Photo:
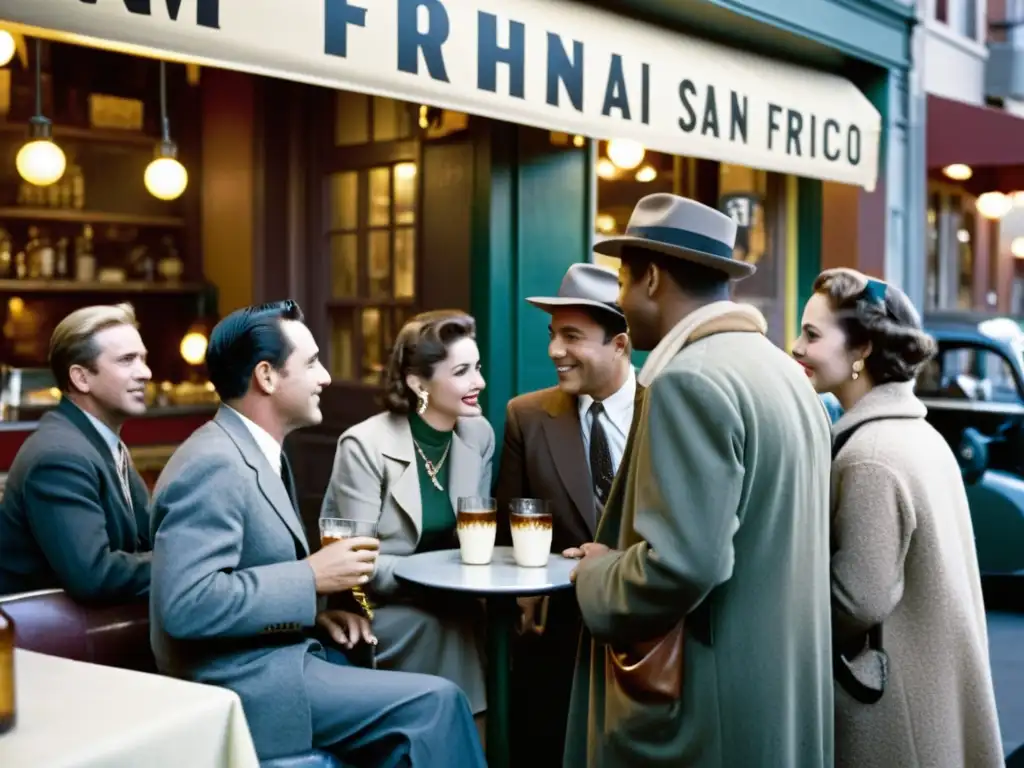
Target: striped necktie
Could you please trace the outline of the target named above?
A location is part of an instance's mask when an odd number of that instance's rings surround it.
[[[122,440],[118,443],[117,466],[118,476],[124,497],[129,509],[134,511],[133,507],[129,474],[129,456],[128,451]]]
[[[599,421],[599,416],[606,411],[602,403],[594,401],[589,410],[591,417],[590,453],[589,457],[592,479],[596,497],[601,505],[605,505],[615,475],[615,471],[606,434],[603,427]]]

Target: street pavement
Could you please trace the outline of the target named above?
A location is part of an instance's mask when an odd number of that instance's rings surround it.
[[[1009,755],[1019,749],[1024,749],[1024,612],[1014,612],[990,610],[988,614],[988,625],[990,656],[1005,754]],[[1019,759],[1024,766],[1024,752],[1014,756],[1014,766]]]

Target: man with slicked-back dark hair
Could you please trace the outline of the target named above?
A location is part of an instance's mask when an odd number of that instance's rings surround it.
[[[319,393],[331,380],[318,358],[318,349],[296,302],[285,301],[237,310],[222,320],[212,332],[206,359],[209,375],[223,403],[215,417],[178,448],[156,483],[152,512],[154,539],[151,615],[153,649],[161,672],[186,679],[228,687],[240,695],[260,760],[303,754],[316,747],[361,766],[435,765],[477,767],[485,763],[466,697],[455,685],[438,677],[366,669],[352,665],[344,652],[375,640],[369,622],[354,613],[326,609],[326,596],[343,594],[370,579],[380,546],[376,539],[353,539],[333,543],[311,554],[298,513],[291,470],[280,446],[289,431],[321,422]]]

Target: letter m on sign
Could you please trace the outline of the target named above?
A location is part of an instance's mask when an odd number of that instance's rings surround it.
[[[197,25],[215,29],[219,28],[219,0],[195,0],[197,4]],[[125,7],[129,12],[134,14],[150,16],[152,0],[122,0]],[[182,5],[185,0],[164,0],[169,18],[176,22]],[[80,0],[80,2],[88,4],[96,4],[99,0]]]

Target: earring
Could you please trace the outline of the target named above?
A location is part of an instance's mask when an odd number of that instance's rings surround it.
[[[864,360],[858,360],[853,363],[852,370],[851,379],[855,381],[859,379],[860,374],[864,367]]]
[[[425,412],[428,406],[429,401],[429,397],[426,391],[420,391],[417,396],[418,398],[418,403],[416,411],[418,415],[422,416]]]

